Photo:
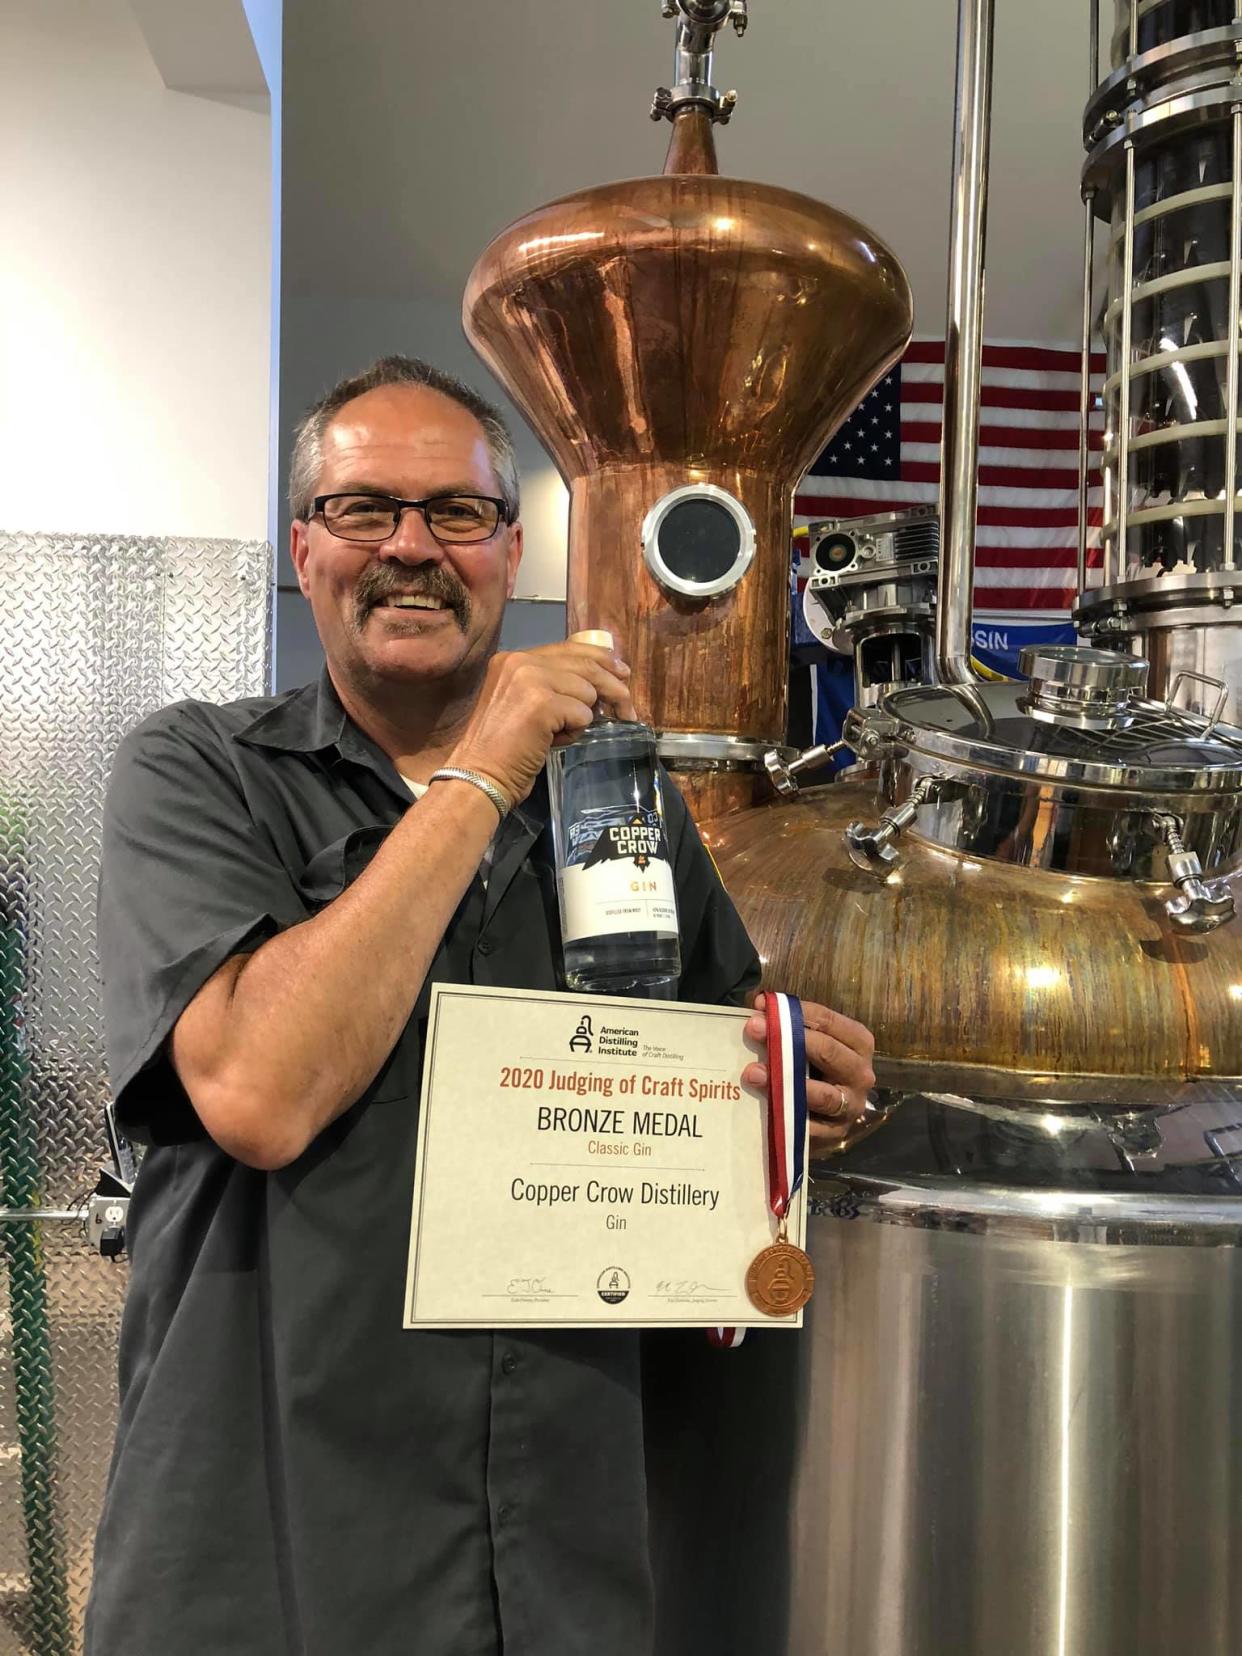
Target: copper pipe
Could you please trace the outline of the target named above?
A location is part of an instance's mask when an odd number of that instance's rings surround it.
[[[715,175],[719,172],[710,117],[701,108],[686,108],[674,117],[664,169],[665,175]]]

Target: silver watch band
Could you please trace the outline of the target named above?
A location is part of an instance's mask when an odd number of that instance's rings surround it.
[[[501,819],[506,816],[511,808],[511,803],[501,788],[489,778],[480,773],[468,769],[450,766],[441,768],[434,772],[429,779],[429,785],[439,780],[455,780],[467,782],[480,789],[488,798],[496,808]]]

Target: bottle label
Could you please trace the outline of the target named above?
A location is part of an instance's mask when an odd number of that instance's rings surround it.
[[[564,941],[632,932],[652,932],[676,937],[678,928],[675,893],[667,845],[659,815],[652,809],[631,810],[619,820],[575,824],[570,834],[570,861],[560,874]]]

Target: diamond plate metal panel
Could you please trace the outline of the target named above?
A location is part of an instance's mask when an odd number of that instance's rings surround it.
[[[94,913],[103,796],[112,757],[123,734],[148,713],[184,696],[216,701],[265,692],[270,679],[270,549],[263,543],[0,534],[0,1307],[0,1656],[67,1656],[79,1648],[92,1538],[114,1425],[115,1344],[124,1272],[87,1250],[77,1220],[4,1222],[26,1208],[76,1213],[108,1158],[101,1117],[107,1097]]]
[[[81,1649],[81,1629],[90,1579],[92,1541],[103,1494],[115,1421],[115,1357],[126,1272],[90,1251],[77,1224],[22,1222],[0,1226],[0,1246],[5,1266],[0,1282],[0,1656],[69,1656]]]

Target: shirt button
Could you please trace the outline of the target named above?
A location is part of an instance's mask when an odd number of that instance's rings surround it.
[[[519,1359],[513,1352],[506,1352],[503,1357],[501,1364],[502,1370],[505,1375],[511,1375],[517,1370]]]
[[[488,955],[493,951],[494,945],[490,939],[486,938],[481,938],[477,944],[477,952],[482,955]]]
[[[514,1505],[509,1503],[504,1503],[497,1509],[496,1516],[497,1522],[499,1526],[503,1526],[510,1522],[515,1515],[516,1510]]]

